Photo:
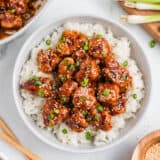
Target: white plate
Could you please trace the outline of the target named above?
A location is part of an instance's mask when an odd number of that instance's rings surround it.
[[[86,16],[71,16],[66,18],[62,18],[50,24],[48,24],[36,31],[26,42],[23,46],[17,59],[14,70],[13,77],[13,93],[17,108],[21,116],[25,123],[32,132],[43,141],[53,147],[63,150],[72,152],[85,153],[100,151],[106,149],[113,147],[124,140],[131,132],[136,125],[137,125],[147,109],[151,91],[151,77],[149,65],[144,53],[141,47],[137,42],[135,38],[124,28],[120,25],[108,19],[98,18],[100,17]],[[143,100],[141,110],[137,113],[136,118],[135,118],[129,121],[128,122],[126,126],[121,132],[117,139],[116,139],[111,143],[101,146],[93,146],[85,145],[77,147],[68,145],[65,145],[59,142],[55,137],[44,130],[43,130],[39,128],[31,121],[29,117],[27,117],[22,108],[22,100],[20,95],[19,86],[19,76],[22,68],[29,55],[30,50],[34,47],[47,35],[52,32],[55,27],[60,26],[66,22],[93,23],[97,23],[102,25],[106,28],[110,27],[115,35],[118,36],[122,36],[126,37],[130,40],[131,44],[131,57],[136,60],[137,63],[143,74],[143,76],[145,83],[145,93],[146,91],[145,97]]]

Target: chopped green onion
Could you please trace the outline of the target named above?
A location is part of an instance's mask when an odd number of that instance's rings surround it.
[[[62,96],[61,99],[62,103],[68,102],[67,101],[67,97],[66,96]]]
[[[95,115],[95,117],[94,117],[96,121],[98,121],[100,117],[99,115]]]
[[[122,81],[125,81],[126,79],[126,75],[123,74],[121,78]]]
[[[123,64],[124,67],[127,67],[128,65],[128,61],[124,61]]]
[[[160,1],[158,0],[128,0],[128,2],[137,2],[140,3],[138,2],[143,3],[160,3]],[[123,0],[123,1],[124,1],[125,0]]]
[[[81,61],[77,60],[75,66],[76,64],[76,67],[80,66],[80,62]]]
[[[89,122],[93,119],[91,117],[87,117],[86,121],[87,119],[87,122]]]
[[[137,99],[137,94],[133,93],[135,94],[132,95],[133,99]]]
[[[102,34],[96,34],[95,37],[98,38],[102,38],[103,37]]]
[[[89,40],[85,41],[83,48],[85,51],[88,51],[89,47],[89,41],[87,41]]]
[[[86,140],[91,140],[92,137],[90,132],[88,132],[90,131],[86,132],[85,136]]]
[[[90,71],[91,69],[91,65],[88,65],[86,69],[88,70],[86,71]]]
[[[88,114],[88,111],[86,110],[82,110],[82,113],[84,116]]]
[[[83,87],[86,87],[88,85],[89,79],[88,78],[84,78],[84,79],[81,83],[82,88]]]
[[[54,118],[54,114],[52,113],[50,113],[48,119],[50,121],[52,121]]]
[[[42,85],[43,84],[39,81],[35,81],[35,85],[38,86]]]
[[[68,133],[67,129],[63,128],[65,129],[62,130],[63,134],[67,134]]]
[[[66,40],[66,39],[63,35],[60,39],[60,42],[64,43]]]
[[[140,10],[160,10],[160,4],[152,4],[142,3],[136,2],[138,3],[129,2],[125,2],[125,6],[130,8],[134,8]]]
[[[71,71],[74,71],[75,69],[75,68],[74,64],[71,64],[68,69]]]
[[[38,94],[39,97],[44,97],[44,91],[41,89],[39,89]]]
[[[81,96],[80,98],[80,102],[83,102],[87,100],[88,98],[85,96]]]
[[[160,20],[160,14],[154,14],[150,15],[143,16],[139,15],[123,15],[120,17],[120,21],[125,23],[140,24],[144,23],[159,22]]]
[[[102,112],[103,110],[103,106],[99,105],[97,107],[98,112]]]
[[[54,113],[59,114],[60,112],[60,110],[58,109],[54,109]]]
[[[154,48],[156,44],[156,41],[155,40],[151,40],[149,43],[150,48]]]
[[[100,53],[104,56],[107,54],[105,53],[107,52],[103,51]]]
[[[50,46],[52,42],[50,39],[47,39],[46,41],[46,45]]]
[[[61,76],[60,79],[63,83],[64,82],[68,79],[64,76]]]
[[[36,76],[31,76],[33,77],[29,78],[29,80],[32,80],[39,81],[39,78]]]
[[[11,13],[15,13],[17,11],[15,9],[11,9],[9,10]]]
[[[104,89],[103,95],[106,97],[108,97],[110,93],[110,91],[106,89],[105,91]]]

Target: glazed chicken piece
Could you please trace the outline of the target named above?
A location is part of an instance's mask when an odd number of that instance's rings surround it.
[[[85,35],[81,33],[76,31],[67,30],[63,32],[62,36],[59,41],[57,45],[57,50],[61,55],[62,56],[66,56],[70,55],[75,51],[83,47],[85,42],[87,39],[86,35]]]
[[[23,26],[23,22],[22,18],[13,14],[8,11],[5,12],[0,14],[0,25],[2,28],[11,29],[18,29],[22,27]]]
[[[88,58],[81,63],[79,72],[76,73],[76,79],[79,83],[80,82],[84,81],[85,78],[89,79],[90,81],[94,81],[98,79],[100,75],[100,69],[95,60]]]
[[[28,0],[6,0],[7,4],[6,2],[7,7],[15,10],[16,14],[23,14],[27,12],[28,7],[27,6]]]
[[[52,94],[52,83],[53,83],[52,79],[43,77],[32,76],[34,77],[32,77],[22,85],[22,87],[23,89],[28,91],[32,94],[36,96],[43,97],[50,97]]]
[[[87,110],[96,105],[96,101],[95,92],[93,88],[81,87],[80,87],[76,89],[73,95],[73,98],[72,103],[73,103],[75,107]]]
[[[54,49],[50,48],[46,50],[40,50],[37,57],[37,61],[39,70],[40,70],[45,73],[49,73],[53,71],[57,66],[59,64],[60,60],[59,56],[55,53]]]
[[[0,8],[2,13],[4,9],[5,11],[5,6],[6,8],[4,0],[0,0]]]
[[[70,97],[78,86],[78,84],[72,80],[68,80],[64,83],[63,84],[59,89],[59,97],[62,103],[64,103],[68,102]]]
[[[126,87],[131,86],[131,83],[132,79],[128,71],[129,70],[125,70],[127,69],[120,67],[116,67],[118,68],[105,68],[103,69],[104,75],[108,78],[113,82],[119,86],[119,87],[124,88],[128,88]]]
[[[58,123],[62,122],[63,120],[67,118],[69,111],[70,110],[66,107],[62,105],[57,102],[56,101],[56,100],[52,98],[48,98],[45,103],[43,107],[43,117],[44,123],[46,127],[50,127],[54,126]]]
[[[70,57],[67,57],[63,59],[60,63],[58,67],[58,74],[59,78],[63,81],[62,82],[66,81],[66,80],[71,78],[75,70],[75,64],[74,59]]]
[[[113,56],[107,55],[104,60],[105,62],[105,66],[108,68],[118,68],[120,65],[119,64]]]
[[[86,120],[84,115],[83,115],[81,110],[77,108],[74,108],[71,112],[71,114],[67,120],[66,122],[69,127],[73,130],[77,132],[81,132],[86,128],[88,127],[88,122]]]
[[[118,86],[114,84],[110,84],[108,83],[102,84],[103,83],[99,84],[98,89],[98,93],[97,97],[100,102],[109,104],[114,105],[118,104],[117,103],[118,98],[119,100],[120,93],[119,95],[120,90]]]
[[[89,40],[89,54],[95,58],[102,59],[102,60],[111,52],[111,48],[106,39],[102,38],[93,38]]]
[[[112,115],[116,115],[124,113],[126,111],[126,107],[124,106],[126,106],[127,98],[125,95],[126,94],[121,94],[121,96],[118,101],[117,103],[118,104],[114,106],[110,106],[110,109],[109,107],[111,114]]]

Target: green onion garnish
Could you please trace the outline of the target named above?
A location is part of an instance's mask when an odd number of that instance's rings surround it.
[[[154,48],[156,44],[156,41],[155,40],[151,40],[149,43],[150,48]]]
[[[151,15],[147,15],[143,16],[137,15],[123,15],[120,17],[120,21],[126,23],[139,24],[144,23],[159,22],[160,20],[160,14],[153,14]]]
[[[66,39],[63,35],[60,39],[60,42],[64,43],[66,40]]]
[[[124,61],[123,64],[124,67],[127,67],[128,65],[128,61]]]
[[[50,46],[52,42],[50,39],[47,39],[46,41],[46,45]]]
[[[58,109],[54,109],[54,113],[59,114],[60,112],[60,110]]]
[[[50,113],[48,119],[50,121],[52,121],[54,118],[54,114],[52,113]]]
[[[15,9],[11,9],[9,10],[11,13],[15,13],[17,11]]]
[[[67,129],[64,128],[62,131],[63,134],[67,134],[68,133]]]
[[[68,69],[71,71],[74,71],[75,69],[75,65],[73,64],[71,64]]]
[[[68,79],[64,76],[61,76],[60,79],[63,83],[64,82]]]
[[[125,81],[126,79],[126,75],[123,74],[121,78],[122,81]]]
[[[88,51],[89,47],[89,41],[87,41],[89,40],[85,41],[83,48],[85,51]]]
[[[137,99],[137,94],[133,93],[135,94],[132,95],[133,99]]]
[[[98,112],[102,112],[103,110],[103,106],[99,105],[97,107]]]
[[[100,117],[99,115],[95,115],[95,117],[94,117],[96,121],[98,121]]]
[[[82,88],[83,87],[86,87],[88,85],[89,79],[88,78],[84,78],[84,79],[81,83]]]
[[[81,96],[80,98],[80,102],[83,102],[87,100],[88,99],[87,96]]]
[[[98,38],[102,38],[103,37],[102,34],[96,34],[95,37]]]
[[[75,66],[76,64],[76,67],[80,66],[80,62],[81,61],[77,60]]]
[[[62,96],[61,99],[62,104],[63,103],[67,102],[67,97],[66,96]]]
[[[39,89],[38,94],[39,97],[44,97],[44,91],[41,89]]]
[[[87,117],[86,121],[87,119],[87,122],[89,122],[93,119],[90,117],[91,116]]]
[[[103,51],[100,53],[104,56],[107,54],[105,53],[107,52]]]
[[[106,97],[108,97],[110,93],[110,91],[106,89],[105,91],[104,89],[103,95]]]
[[[86,71],[90,71],[92,67],[90,66],[92,65],[88,65],[86,69],[88,70]]]
[[[92,137],[90,132],[88,132],[90,131],[86,132],[85,136],[86,140],[91,140]]]
[[[82,110],[82,114],[85,115],[89,114],[88,113],[88,111],[86,110]]]

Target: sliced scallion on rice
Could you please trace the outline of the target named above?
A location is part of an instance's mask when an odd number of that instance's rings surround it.
[[[92,137],[90,132],[88,132],[90,131],[86,132],[85,136],[86,140],[91,140]]]
[[[48,39],[45,41],[46,45],[50,46],[52,42],[51,39]]]
[[[154,48],[156,44],[156,41],[155,40],[151,40],[149,43],[150,48]]]
[[[67,134],[68,132],[66,128],[65,127],[62,131],[63,134]]]
[[[120,17],[120,21],[125,23],[138,24],[147,23],[156,22],[160,22],[160,14],[155,14],[151,15],[142,16],[138,15],[123,15]]]
[[[133,99],[137,99],[137,94],[135,93],[132,95]]]

